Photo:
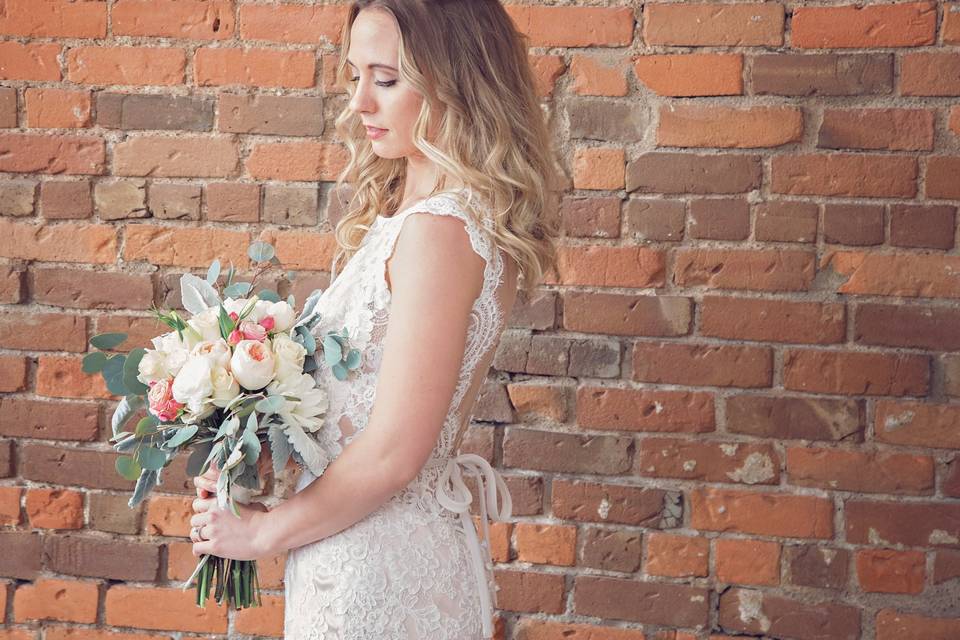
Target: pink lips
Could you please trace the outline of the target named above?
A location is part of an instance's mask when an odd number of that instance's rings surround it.
[[[372,139],[376,139],[381,137],[386,134],[388,130],[370,126],[366,126],[367,136]]]

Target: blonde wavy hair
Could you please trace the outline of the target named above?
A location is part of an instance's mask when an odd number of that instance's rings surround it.
[[[454,176],[485,204],[477,209],[458,198],[472,217],[490,216],[493,241],[517,262],[521,288],[530,291],[555,266],[557,229],[549,192],[557,182],[549,134],[528,60],[526,37],[519,33],[498,0],[357,0],[351,5],[344,25],[336,81],[352,98],[353,86],[347,63],[351,27],[361,10],[377,8],[387,11],[397,20],[400,36],[398,76],[425,97],[414,127],[413,145],[441,169],[431,195],[445,189],[444,175]],[[334,264],[353,255],[380,212],[396,212],[402,200],[406,159],[384,159],[375,154],[359,117],[346,106],[336,118],[336,130],[349,150],[349,163],[337,179],[336,193],[353,192],[335,229],[339,249]],[[438,122],[434,138],[427,140],[429,122]]]

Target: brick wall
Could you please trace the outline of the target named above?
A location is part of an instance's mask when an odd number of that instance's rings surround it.
[[[503,468],[514,497],[516,522],[491,528],[500,588],[499,637],[529,640],[717,640],[746,635],[788,639],[941,640],[960,637],[960,266],[955,220],[960,190],[960,2],[872,2],[863,7],[802,2],[724,3],[559,0],[509,7],[516,22],[531,38],[531,56],[569,180],[559,208],[565,232],[557,274],[515,311],[465,445]],[[91,334],[129,330],[133,347],[161,331],[145,310],[179,304],[175,283],[188,268],[199,274],[216,257],[249,268],[244,249],[257,236],[273,241],[286,265],[301,272],[291,289],[299,297],[326,284],[333,247],[329,186],[345,160],[331,123],[345,100],[330,85],[344,5],[213,0],[0,0],[0,545],[0,640],[282,635],[282,557],[261,563],[266,608],[229,615],[215,607],[201,613],[178,587],[194,566],[186,536],[191,493],[181,460],[165,473],[165,484],[137,511],[125,507],[131,484],[118,476],[107,440],[114,398],[79,366]]]

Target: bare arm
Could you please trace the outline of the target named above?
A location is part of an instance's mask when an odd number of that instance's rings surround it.
[[[264,515],[260,532],[264,555],[271,555],[333,535],[366,517],[415,478],[435,446],[455,390],[464,352],[472,305],[481,291],[484,262],[472,249],[462,222],[457,218],[414,213],[405,220],[389,268],[392,299],[374,407],[366,427],[327,468],[323,475],[302,491]]]

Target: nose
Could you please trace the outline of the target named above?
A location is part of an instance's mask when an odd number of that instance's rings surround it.
[[[368,81],[362,78],[357,83],[353,95],[348,104],[349,108],[355,113],[373,113],[376,109],[376,104],[370,90]]]

